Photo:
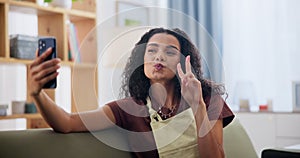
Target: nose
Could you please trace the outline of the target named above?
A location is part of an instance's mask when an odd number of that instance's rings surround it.
[[[160,51],[156,54],[155,59],[155,61],[165,61],[165,57],[162,51]]]

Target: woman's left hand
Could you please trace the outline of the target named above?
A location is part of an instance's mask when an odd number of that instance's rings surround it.
[[[177,64],[177,69],[179,77],[181,80],[181,93],[183,97],[191,107],[195,114],[199,105],[204,104],[202,93],[202,90],[201,83],[195,76],[192,72],[192,70],[190,60],[190,56],[187,56],[185,61],[186,73],[183,72],[182,68],[180,63]]]

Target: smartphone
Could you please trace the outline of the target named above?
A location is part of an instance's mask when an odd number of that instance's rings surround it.
[[[44,38],[39,38],[38,43],[38,56],[39,56],[43,53],[50,47],[52,47],[52,53],[43,61],[47,61],[50,60],[54,58],[56,58],[57,54],[56,56],[56,39],[53,37],[42,37]],[[57,87],[57,79],[55,78],[44,85],[43,88],[48,89],[53,89]],[[50,74],[52,73],[48,74],[48,75],[52,75]]]

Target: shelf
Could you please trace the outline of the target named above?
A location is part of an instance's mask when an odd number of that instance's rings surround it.
[[[77,1],[72,3],[72,9],[79,10],[83,10],[89,12],[96,13],[97,0],[84,0],[82,1]]]
[[[76,63],[69,61],[62,61],[61,64],[63,65],[72,67],[77,68],[97,68],[97,64],[89,63]],[[17,64],[23,64],[28,65],[32,63],[34,61],[30,60],[21,59],[13,58],[6,58],[0,57],[0,63]]]
[[[68,14],[73,19],[77,20],[89,18],[92,19],[96,19],[96,14],[92,12],[79,10],[75,9],[66,9],[58,7],[48,6],[41,6],[37,4],[32,2],[22,1],[10,1],[10,11],[23,13],[28,14],[44,15],[59,14]]]
[[[0,17],[1,15],[0,22],[0,27],[1,25],[0,34],[0,57],[2,57],[6,56],[6,52],[8,51],[8,45],[9,47],[8,40],[8,34],[7,36],[8,29],[7,25],[8,21],[8,15],[7,11],[8,9],[8,5],[4,3],[0,3]]]
[[[32,63],[32,60],[17,59],[15,58],[8,58],[0,57],[0,63],[9,63],[22,64],[26,64],[27,65]]]
[[[64,9],[56,7],[47,7],[38,5],[35,3],[23,1],[10,1],[10,11],[18,12],[28,14],[35,14],[39,15],[48,14],[46,15],[58,13],[62,14],[64,13]]]
[[[86,18],[93,19],[93,20],[96,19],[96,14],[94,13],[84,11],[76,10],[67,10],[66,12],[70,17],[71,19],[70,20],[78,21],[82,20],[86,20]]]
[[[33,60],[27,59],[21,59],[10,57],[9,18],[9,13],[15,12],[13,13],[29,14],[37,17],[37,24],[34,22],[34,28],[37,28],[37,36],[52,36],[56,37],[56,41],[57,57],[61,59],[61,65],[69,67],[71,71],[71,76],[76,75],[76,77],[71,80],[72,87],[70,88],[71,94],[71,104],[72,112],[82,111],[96,109],[97,107],[86,105],[98,105],[96,99],[98,92],[97,73],[97,36],[95,28],[97,24],[97,11],[96,0],[88,0],[73,2],[72,9],[68,9],[56,7],[50,5],[46,6],[39,5],[36,0],[0,0],[0,64],[24,64],[28,69]],[[77,63],[69,60],[69,22],[75,25],[80,52],[81,62]],[[40,114],[24,114],[18,115],[0,116],[0,119],[14,119],[23,118],[27,120],[27,128],[34,128],[49,127]],[[55,95],[58,93],[57,89],[53,90],[47,90],[46,92],[53,101],[56,101]],[[27,94],[26,102],[32,102],[32,98]],[[80,100],[79,107],[74,106],[78,98]],[[30,85],[28,77],[30,77],[27,73],[27,87],[31,86]],[[92,88],[93,92],[86,92]]]
[[[93,68],[97,68],[97,64],[89,63],[81,63],[67,62],[62,62],[63,65],[73,66],[71,67],[76,68],[90,68],[88,69]]]
[[[13,119],[26,119],[26,123],[27,123],[26,127],[27,129],[38,128],[48,128],[50,127],[45,121],[42,116],[38,113],[34,113],[36,114],[16,114],[4,116],[0,116],[0,120]]]
[[[30,119],[39,119],[43,117],[39,114],[37,113],[33,114],[15,114],[4,116],[0,116],[0,120],[9,119],[17,119],[21,118]]]

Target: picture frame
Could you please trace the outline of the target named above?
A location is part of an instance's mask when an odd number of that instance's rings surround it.
[[[293,107],[293,111],[298,112],[300,112],[300,81],[293,81],[292,84],[292,91]]]
[[[148,8],[142,3],[138,1],[120,0],[116,0],[116,26],[122,27],[129,26],[147,26],[149,23],[149,8]]]

